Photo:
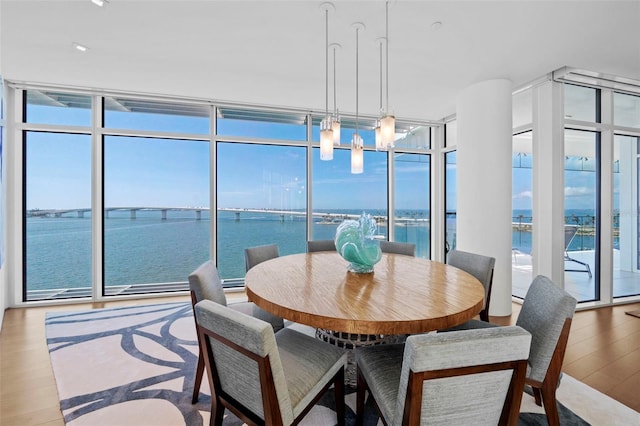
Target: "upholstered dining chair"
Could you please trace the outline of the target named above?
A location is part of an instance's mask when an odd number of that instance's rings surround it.
[[[323,394],[333,385],[335,390],[337,424],[345,425],[344,376],[344,367],[347,355],[343,350],[287,328],[275,333],[268,323],[205,299],[195,307],[199,336],[205,347],[205,361],[212,394],[210,425],[222,425],[224,412],[227,408],[245,423],[259,425],[286,425],[297,424],[308,412]]]
[[[415,244],[409,243],[396,242],[392,242],[384,240],[380,240],[380,247],[382,252],[389,253],[402,254],[404,255],[415,256]]]
[[[188,276],[192,306],[194,309],[194,319],[195,317],[195,305],[202,300],[209,300],[227,307],[227,301],[217,269],[213,261],[209,260],[202,264]],[[199,342],[199,351],[192,399],[192,403],[198,402],[200,388],[204,372],[205,366],[201,342]],[[228,305],[231,308],[249,315],[253,313],[255,306],[252,302],[237,302]],[[272,316],[270,322],[275,332],[284,327],[283,319]]]
[[[336,251],[335,241],[331,240],[308,240],[307,243],[307,252],[330,251]]]
[[[268,245],[265,245],[247,248],[245,250],[245,260],[246,272],[254,266],[267,260],[279,257],[279,250],[277,244],[272,244]]]
[[[577,302],[573,297],[553,283],[549,278],[540,275],[535,277],[525,296],[516,324],[532,334],[531,352],[529,356],[526,383],[532,388],[536,404],[544,407],[548,422],[550,426],[559,425],[559,417],[557,409],[556,390],[560,383],[561,371],[572,320]],[[471,320],[469,323],[472,328],[484,328],[497,326],[483,321]]]
[[[484,288],[485,294],[485,301],[484,306],[479,314],[481,321],[489,322],[489,309],[491,296],[491,292],[495,262],[495,258],[474,253],[457,250],[452,250],[448,256],[448,265],[456,267],[465,271],[472,275],[480,281]],[[464,324],[455,327],[455,329],[462,329],[466,328]]]
[[[381,345],[361,348],[356,353],[358,376],[356,412],[356,424],[362,425],[366,390],[372,398],[385,425],[411,425],[426,424],[449,425],[467,424],[494,425],[516,425],[524,386],[527,362],[532,336],[522,328],[513,326],[461,331],[445,333],[413,335],[408,337],[405,344]]]

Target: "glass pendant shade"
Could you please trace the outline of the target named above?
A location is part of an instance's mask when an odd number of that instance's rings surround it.
[[[320,141],[320,160],[326,161],[333,160],[333,153],[334,139],[333,132],[331,126],[331,120],[327,118],[321,122]]]
[[[380,130],[382,143],[384,143],[388,147],[394,147],[395,137],[395,117],[391,115],[387,115],[380,119]]]
[[[364,164],[363,154],[364,150],[363,145],[363,139],[357,133],[353,133],[353,138],[351,142],[351,174],[359,174],[363,173],[363,162]]]
[[[380,123],[378,122],[376,123],[375,132],[375,143],[376,151],[386,151],[387,147],[386,143],[383,143],[382,139]]]
[[[332,119],[333,142],[335,146],[339,146],[340,144],[340,134],[341,124],[340,120],[338,116],[334,116]]]

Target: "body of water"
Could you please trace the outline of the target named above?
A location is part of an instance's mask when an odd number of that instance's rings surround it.
[[[194,211],[169,212],[166,220],[162,220],[159,211],[138,211],[135,219],[131,219],[129,211],[113,211],[105,221],[103,250],[104,266],[104,281],[106,286],[176,282],[185,282],[189,273],[210,257],[210,238],[211,221],[208,212],[202,212],[201,220],[196,220]],[[74,288],[90,287],[92,279],[91,262],[92,250],[90,213],[83,218],[71,217],[31,217],[27,219],[26,258],[27,290]],[[277,244],[281,255],[305,252],[307,239],[305,216],[242,212],[238,219],[235,213],[220,211],[217,220],[217,262],[221,277],[226,279],[243,277],[245,273],[244,248],[267,244]],[[430,258],[430,226],[429,221],[398,223],[395,229],[395,241],[416,243],[416,256]],[[313,239],[333,239],[340,220],[330,221],[314,218]],[[531,232],[514,228],[512,246],[528,254],[531,250]],[[592,249],[594,236],[590,235],[577,235],[572,244],[577,249]],[[397,216],[428,219],[428,212],[399,211]],[[514,222],[531,223],[529,210],[514,214]],[[455,216],[448,216],[447,233],[455,233]],[[386,223],[378,226],[378,234],[383,240],[387,235]],[[360,214],[359,210],[334,210],[329,213]],[[387,212],[373,210],[366,213],[384,216]]]

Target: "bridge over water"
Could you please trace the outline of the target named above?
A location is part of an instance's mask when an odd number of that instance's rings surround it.
[[[162,220],[166,220],[168,212],[176,212],[185,211],[194,212],[197,221],[202,218],[202,212],[208,212],[211,210],[207,207],[155,207],[135,206],[133,207],[108,207],[104,209],[106,218],[108,218],[110,212],[123,211],[130,211],[130,219],[137,219],[137,212],[160,212]],[[242,215],[259,214],[271,214],[278,215],[281,221],[294,217],[305,217],[308,212],[302,211],[271,209],[247,208],[218,208],[218,212],[227,212],[234,213],[237,221],[241,220]],[[68,217],[84,218],[86,213],[91,212],[91,208],[76,208],[74,209],[32,209],[27,211],[27,217],[53,217],[57,218]],[[354,214],[323,212],[311,212],[312,217],[322,219],[317,223],[326,224],[336,224],[348,219],[356,220],[360,214]],[[429,219],[417,217],[397,217],[394,221],[403,223],[424,224],[429,223]],[[386,224],[387,217],[380,215],[374,215],[377,224]]]

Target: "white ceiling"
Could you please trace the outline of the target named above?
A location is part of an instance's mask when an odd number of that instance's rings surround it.
[[[325,103],[324,13],[320,8],[321,1],[195,1],[111,0],[101,9],[87,0],[65,1],[0,0],[0,72],[8,80],[130,91],[323,110]],[[389,107],[398,117],[437,120],[455,112],[456,99],[461,90],[478,81],[497,78],[509,78],[516,87],[566,65],[640,80],[640,1],[419,1],[397,0],[389,3]],[[384,35],[385,1],[334,1],[336,11],[329,14],[329,39],[343,46],[337,53],[337,94],[339,110],[355,112],[355,32],[351,24],[361,20],[367,27],[360,37],[360,113],[377,115],[379,103],[379,46],[375,40]],[[88,46],[90,50],[83,54],[71,48],[74,41]],[[431,27],[435,21],[443,23],[438,31]]]

